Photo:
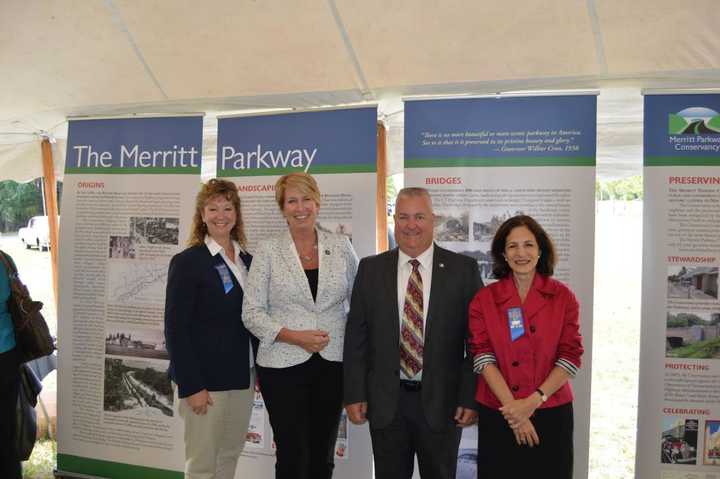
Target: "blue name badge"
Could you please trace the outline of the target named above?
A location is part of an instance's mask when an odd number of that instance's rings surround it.
[[[230,271],[225,264],[219,264],[214,266],[217,271],[223,283],[225,293],[227,294],[230,290],[231,291],[234,285],[233,284]]]
[[[510,308],[507,312],[509,325],[511,336],[512,341],[516,340],[520,337],[524,335],[524,325],[522,313],[522,310],[519,306],[514,308]]]

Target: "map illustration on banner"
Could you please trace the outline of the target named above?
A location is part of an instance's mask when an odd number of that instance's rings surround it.
[[[645,95],[644,162],[644,222],[642,316],[637,456],[636,470],[639,477],[662,477],[670,479],[720,476],[720,438],[718,434],[720,386],[716,378],[720,375],[720,302],[718,298],[718,271],[720,267],[720,118],[720,95],[694,94],[668,95]]]
[[[594,95],[567,95],[563,96],[513,97],[406,101],[405,106],[405,185],[426,187],[432,196],[435,217],[434,240],[441,246],[476,259],[485,285],[493,282],[490,246],[498,227],[507,219],[518,214],[531,214],[553,237],[559,260],[553,276],[569,285],[581,304],[581,328],[585,346],[585,358],[591,357],[592,329],[594,226],[594,196],[596,141],[596,99]],[[588,463],[590,388],[590,361],[585,360],[581,371],[573,381],[575,396],[575,477],[585,477]],[[457,476],[461,479],[475,477],[477,442],[491,439],[473,429],[464,431],[460,447]]]
[[[163,314],[169,259],[182,248],[189,232],[195,196],[200,180],[200,159],[202,148],[202,116],[190,117],[70,120],[69,126],[60,249],[59,339],[61,343],[58,390],[59,415],[58,469],[63,472],[118,479],[145,477],[176,479],[183,477],[184,451],[182,422],[178,419],[168,372],[169,360],[163,330]]]

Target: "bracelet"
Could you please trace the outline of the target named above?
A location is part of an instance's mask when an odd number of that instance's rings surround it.
[[[548,399],[548,398],[543,391],[539,388],[538,389],[537,387],[536,392],[539,393],[542,403],[545,403]]]

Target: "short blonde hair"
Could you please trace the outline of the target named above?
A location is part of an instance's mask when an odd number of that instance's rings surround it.
[[[275,185],[275,198],[280,210],[283,210],[285,195],[287,188],[296,188],[304,195],[308,195],[320,207],[320,191],[316,181],[312,176],[306,173],[293,173],[287,174],[278,179]]]
[[[230,237],[238,242],[243,249],[246,245],[246,239],[244,231],[244,225],[242,220],[240,199],[238,193],[237,187],[233,182],[220,179],[212,179],[203,185],[196,198],[196,205],[190,237],[188,243],[189,246],[198,246],[204,244],[204,239],[207,232],[207,227],[202,219],[202,213],[207,202],[215,196],[219,196],[231,202],[235,208],[236,212],[236,223],[230,233]]]

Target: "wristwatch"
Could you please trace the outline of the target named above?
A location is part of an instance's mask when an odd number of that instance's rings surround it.
[[[543,404],[544,403],[548,400],[548,398],[544,392],[539,388],[537,388],[536,391],[540,396]]]

